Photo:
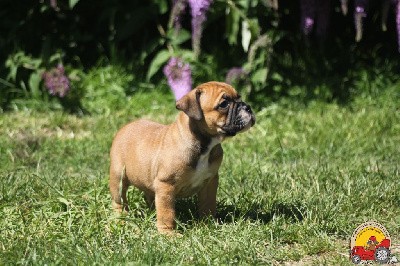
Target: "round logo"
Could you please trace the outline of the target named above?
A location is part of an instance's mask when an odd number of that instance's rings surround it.
[[[373,221],[369,221],[362,224],[357,227],[354,231],[351,238],[350,245],[350,258],[353,263],[357,264],[364,260],[372,260],[381,263],[387,263],[390,258],[390,249],[391,241],[390,236],[388,232],[384,226],[377,222]]]

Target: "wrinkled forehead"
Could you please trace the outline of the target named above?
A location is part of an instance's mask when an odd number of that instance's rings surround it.
[[[218,100],[222,98],[227,98],[235,100],[239,98],[241,98],[233,87],[225,83],[219,82],[209,82],[202,85],[203,89],[204,90],[206,94],[210,94],[210,96],[214,99]]]

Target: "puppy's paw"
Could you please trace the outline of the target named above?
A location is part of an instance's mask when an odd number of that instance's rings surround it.
[[[157,229],[159,233],[168,237],[182,237],[184,236],[175,230],[168,228],[162,228],[158,227]]]
[[[114,211],[114,213],[122,215],[126,215],[129,211],[129,208],[127,204],[121,204],[114,201],[112,201],[112,207]]]

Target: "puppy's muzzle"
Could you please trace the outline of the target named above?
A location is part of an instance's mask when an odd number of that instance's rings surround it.
[[[235,102],[231,107],[228,113],[226,124],[222,128],[227,136],[233,136],[240,132],[245,131],[251,127],[255,124],[255,116],[252,111],[250,106],[243,102]]]

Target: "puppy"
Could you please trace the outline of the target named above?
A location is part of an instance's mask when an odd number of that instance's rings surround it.
[[[243,102],[234,88],[227,84],[219,82],[209,82],[200,85],[191,91],[176,102],[176,108],[180,111],[175,122],[169,125],[164,125],[146,120],[140,120],[129,123],[118,131],[113,141],[110,153],[111,160],[109,185],[114,209],[119,212],[128,211],[127,190],[131,184],[144,192],[146,202],[150,207],[155,205],[158,231],[162,233],[173,233],[175,226],[175,202],[176,198],[189,197],[197,193],[199,202],[199,211],[201,216],[209,215],[216,216],[216,196],[218,184],[218,170],[223,159],[222,141],[248,129],[255,124],[255,117],[249,105]]]

